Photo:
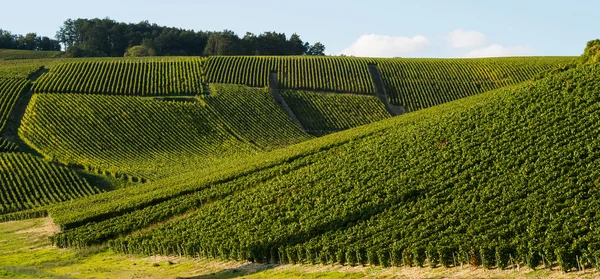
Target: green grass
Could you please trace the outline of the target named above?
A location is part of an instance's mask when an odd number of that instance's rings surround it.
[[[241,262],[222,262],[173,257],[160,257],[128,256],[108,251],[102,248],[95,248],[79,250],[73,249],[59,249],[51,246],[48,237],[54,231],[49,218],[4,223],[0,223],[0,277],[5,278],[17,279],[64,278],[184,278],[209,279],[248,278],[256,279],[265,278],[304,278],[308,279],[323,278],[521,278],[592,278],[598,274],[588,271],[584,274],[564,274],[556,271],[540,270],[533,272],[525,269],[519,273],[512,271],[488,271],[480,269],[465,269],[393,268],[389,269],[368,267],[290,265],[281,266],[253,264]]]

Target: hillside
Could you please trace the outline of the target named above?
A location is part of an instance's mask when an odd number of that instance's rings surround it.
[[[301,142],[313,138],[308,135],[295,123],[285,113],[277,104],[269,92],[263,88],[253,88],[237,85],[215,84],[211,84],[210,89],[212,94],[203,98],[203,99],[216,114],[223,119],[222,122],[230,127],[233,132],[253,145],[256,145],[259,149],[266,150],[282,147]]]
[[[308,91],[288,90],[284,90],[281,94],[294,113],[298,118],[302,125],[307,131],[316,135],[321,135],[344,130],[382,120],[391,116],[387,111],[383,103],[373,96],[369,96],[353,94],[321,93],[317,93]]]
[[[61,231],[50,238],[57,247],[85,247],[103,244],[115,253],[245,260],[262,263],[297,263],[454,266],[461,264],[505,267],[517,263],[534,267],[552,262],[567,270],[583,263],[594,267],[596,257],[595,220],[596,148],[594,136],[599,130],[596,111],[599,65],[576,67],[572,57],[545,57],[481,59],[372,59],[348,57],[185,57],[0,60],[0,121],[8,122],[6,139],[0,138],[1,175],[0,208],[0,221],[49,216]],[[409,113],[398,116],[387,101],[403,106]]]
[[[34,91],[38,93],[88,93],[118,95],[197,95],[203,92],[202,84],[203,64],[204,59],[200,58],[168,58],[134,59],[90,59],[72,60],[66,59],[51,68],[49,72],[41,77],[34,87]]]
[[[459,59],[381,59],[374,61],[379,67],[385,88],[392,104],[404,106],[408,111],[414,111],[492,90],[526,81],[536,74],[570,62],[574,59],[568,57],[515,57],[511,58]]]
[[[110,240],[112,249],[128,253],[163,254],[240,259],[264,262],[308,262],[395,265],[456,265],[460,263],[504,267],[511,261],[535,267],[545,262],[555,262],[565,271],[583,263],[594,266],[598,245],[596,224],[600,221],[595,213],[599,194],[596,190],[599,165],[597,135],[600,128],[597,90],[599,81],[600,66],[596,64],[575,69],[531,83],[495,91],[312,140],[235,163],[226,163],[205,171],[188,173],[143,185],[93,196],[58,206],[51,210],[53,219],[65,230],[53,239],[59,246],[82,245]],[[166,219],[172,220],[128,236],[127,234]],[[172,217],[187,212],[179,218]]]
[[[13,79],[30,77],[35,73],[42,73],[31,88],[36,94],[27,108],[19,133],[23,141],[49,160],[130,181],[142,181],[155,180],[184,172],[190,169],[205,168],[220,161],[245,156],[294,144],[312,138],[305,132],[321,135],[370,123],[389,117],[381,101],[374,97],[376,79],[370,67],[381,64],[381,87],[388,88],[387,81],[404,74],[404,63],[432,71],[429,82],[444,82],[429,59],[386,59],[295,57],[213,57],[207,58],[165,57],[167,58],[87,59],[20,60],[0,67],[0,72]],[[456,81],[449,83],[448,93],[426,104],[433,105],[477,93],[481,90],[517,83],[545,69],[558,65],[568,58],[546,58],[451,60],[435,60],[434,63],[453,65],[449,71],[458,75],[445,77]],[[281,93],[299,122],[294,124],[265,89],[267,84],[276,95]],[[456,80],[464,79],[466,83],[484,80],[496,80],[502,78],[502,83],[492,83],[472,91]],[[416,89],[424,93],[413,100],[428,99],[435,91],[429,90],[427,82],[421,82]],[[240,83],[256,87],[217,84],[213,82]],[[314,92],[330,88],[335,93],[323,94]],[[13,93],[8,105],[15,100],[17,91],[11,89]],[[465,69],[478,65],[468,73]],[[459,96],[453,93],[458,91],[465,93]],[[351,92],[360,94],[338,94],[343,92]],[[118,95],[111,98],[101,95]],[[161,100],[178,103],[157,102]],[[294,91],[285,88],[299,88]]]
[[[6,60],[29,59],[35,59],[54,58],[60,55],[63,52],[57,51],[46,51],[28,50],[6,49],[0,49],[0,60]]]
[[[201,165],[210,163],[224,156],[254,152],[256,148],[239,138],[202,102],[165,102],[133,97],[78,94],[62,94],[34,94],[18,132],[23,140],[48,159],[68,165],[79,166],[98,173],[104,173],[127,179],[142,180],[150,180],[186,170],[197,168]]]
[[[81,178],[74,172],[64,167],[60,167],[28,154],[16,153],[0,153],[0,182],[3,186],[0,189],[0,214],[4,214],[42,206],[55,203],[79,198],[100,193],[103,191],[88,184],[86,180]],[[3,144],[0,140],[0,149]]]

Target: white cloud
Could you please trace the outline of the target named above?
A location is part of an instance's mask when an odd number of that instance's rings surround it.
[[[474,31],[459,29],[453,31],[448,34],[448,38],[453,48],[472,48],[481,47],[487,44],[487,39],[484,34],[477,31]]]
[[[493,44],[486,47],[475,49],[473,49],[467,53],[465,57],[473,58],[490,57],[495,57],[518,56],[528,56],[532,55],[536,52],[532,47],[528,46],[504,46],[496,44]]]
[[[361,37],[349,47],[343,50],[341,54],[348,55],[366,57],[398,57],[422,51],[429,46],[429,39],[421,35],[410,37],[396,37],[372,34],[361,35]]]

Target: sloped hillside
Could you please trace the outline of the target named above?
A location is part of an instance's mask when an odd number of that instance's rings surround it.
[[[203,99],[185,98],[184,102],[160,101],[132,96],[128,97],[86,94],[35,94],[28,107],[18,134],[31,146],[48,159],[68,165],[81,167],[90,171],[135,181],[153,180],[189,171],[209,167],[219,161],[242,157],[307,140],[312,137],[303,131],[277,106],[267,90],[235,85],[212,85],[214,94]]]
[[[508,58],[457,59],[379,59],[375,61],[380,70],[384,85],[391,103],[405,107],[409,111],[414,111],[511,85],[520,83],[529,80],[538,73],[570,63],[573,59],[572,57],[510,57]]]
[[[305,129],[315,135],[321,135],[344,130],[382,120],[392,116],[387,112],[383,103],[377,98],[373,96],[369,96],[353,94],[319,93],[307,91],[291,90],[284,90],[281,94],[301,123]]]
[[[28,50],[6,49],[0,49],[0,60],[34,59],[53,58],[58,56],[63,52],[57,51],[48,51]]]
[[[106,240],[136,230],[136,216],[142,212],[155,223],[178,214],[163,213],[182,203],[172,203],[176,198],[192,201],[187,205],[172,212],[187,212],[186,216],[129,236],[119,237],[110,242],[113,249],[129,253],[190,255],[278,262],[366,263],[385,265],[454,265],[466,263],[503,267],[511,260],[534,267],[541,264],[541,260],[558,263],[564,271],[582,264],[594,264],[600,245],[597,209],[599,205],[598,178],[600,174],[600,94],[600,64],[579,68],[524,85],[483,94],[310,141],[236,164],[232,167],[217,166],[211,173],[191,173],[131,189],[93,196],[54,209],[53,218],[66,230],[54,239],[61,246],[76,245]],[[119,234],[90,234],[99,223]]]
[[[227,155],[254,151],[255,148],[235,137],[204,104],[197,102],[183,102],[173,103],[148,100],[136,97],[125,97],[98,95],[70,94],[35,94],[32,99],[19,130],[20,136],[32,147],[49,159],[72,165],[78,165],[92,171],[109,174],[118,177],[125,175],[137,178],[153,179],[174,173],[196,168]]]
[[[313,138],[307,134],[295,123],[285,113],[277,104],[266,88],[253,88],[239,85],[213,84],[210,86],[212,94],[203,98],[203,99],[210,107],[222,120],[223,124],[228,125],[233,132],[259,148],[265,150],[286,146]]]
[[[28,154],[18,153],[0,153],[0,183],[2,186],[0,189],[0,214],[4,214],[29,209],[37,208],[42,206],[75,199],[100,193],[102,190],[92,186],[84,179],[79,177],[76,173],[64,167],[60,167]]]
[[[153,95],[194,95],[203,93],[202,81],[204,59],[199,57],[185,58],[168,58],[118,59],[92,59],[62,60],[68,63],[57,63],[48,73],[43,75],[33,88],[36,93],[86,93],[116,95],[141,95],[146,96]]]

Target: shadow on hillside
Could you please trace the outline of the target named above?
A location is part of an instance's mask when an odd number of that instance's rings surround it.
[[[249,263],[236,268],[226,269],[219,272],[189,277],[176,277],[179,279],[225,279],[236,278],[253,274],[262,272],[274,268],[278,265],[272,264],[263,264]]]

